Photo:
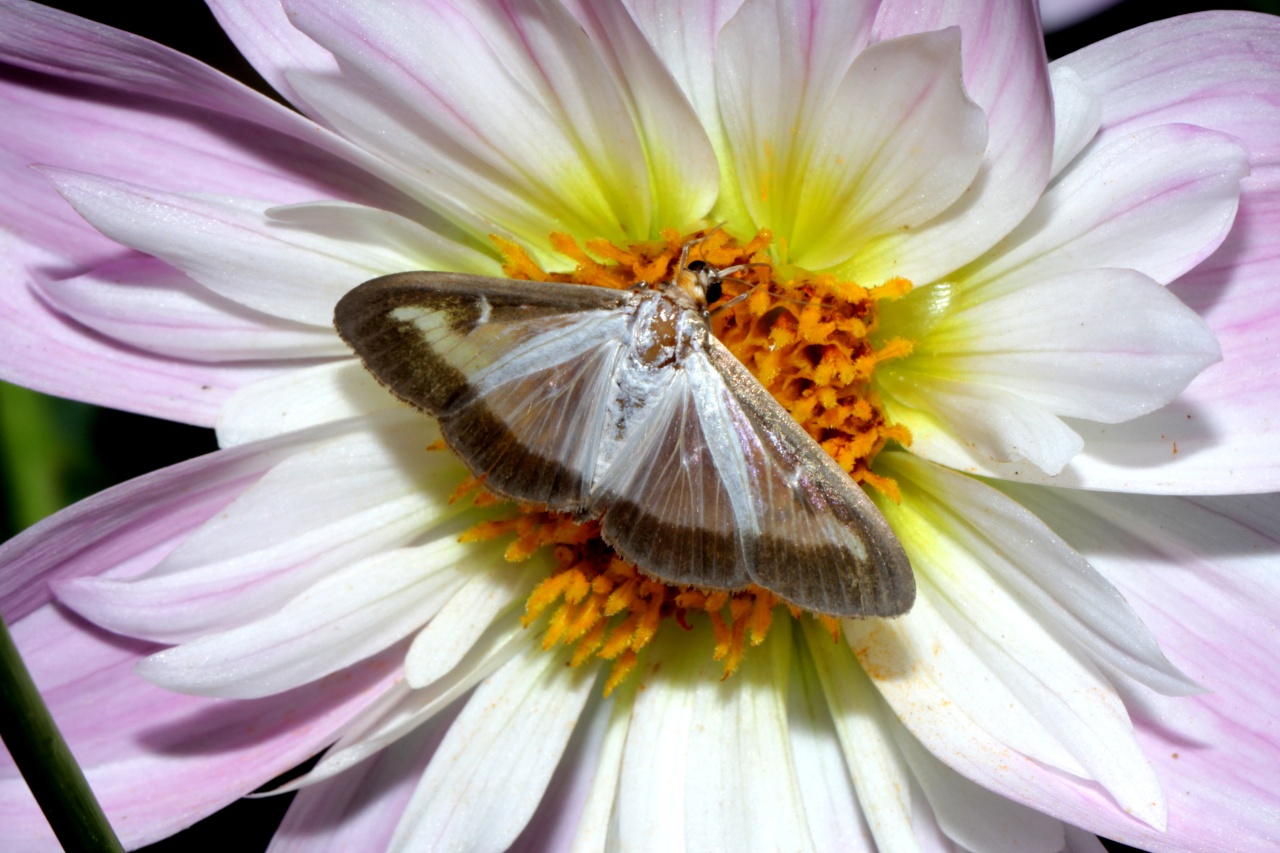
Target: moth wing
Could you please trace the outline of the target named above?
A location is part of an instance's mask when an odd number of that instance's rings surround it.
[[[414,272],[390,275],[364,283],[343,297],[335,311],[335,326],[373,374],[398,397],[439,419],[445,439],[476,475],[486,475],[486,486],[505,496],[547,504],[552,508],[577,509],[586,505],[606,410],[604,399],[627,334],[627,293],[589,286],[523,282],[447,273]]]
[[[910,564],[891,528],[869,498],[723,345],[711,338],[704,356],[718,380],[698,382],[698,402],[705,421],[719,420],[710,440],[718,467],[745,483],[750,502],[739,500],[739,526],[749,538],[746,544],[748,570],[754,582],[796,605],[817,612],[848,617],[895,616],[908,612],[915,598],[915,583]]]
[[[593,491],[591,512],[601,515],[601,535],[624,558],[642,567],[644,573],[669,583],[737,590],[750,584],[746,554],[732,495],[717,466],[687,370],[672,370],[666,387],[649,395],[644,406],[627,425],[627,437]]]

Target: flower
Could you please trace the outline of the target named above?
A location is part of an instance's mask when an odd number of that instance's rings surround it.
[[[104,492],[42,523],[0,549],[3,611],[112,821],[131,846],[166,836],[328,747],[283,823],[279,845],[338,849],[675,848],[835,848],[1097,849],[1091,831],[1156,849],[1263,848],[1275,843],[1273,573],[1277,543],[1274,312],[1278,64],[1274,19],[1222,13],[1163,21],[1047,65],[1030,2],[665,4],[436,2],[211,4],[229,34],[300,116],[167,49],[23,2],[2,0],[6,269],[0,361],[8,377],[40,389],[217,427],[223,450]],[[568,666],[571,650],[545,650],[519,616],[553,556],[507,565],[500,544],[457,541],[494,511],[449,499],[466,472],[448,454],[427,452],[432,427],[381,392],[330,330],[334,302],[355,284],[384,273],[421,268],[500,274],[489,234],[521,246],[543,270],[570,268],[550,232],[619,246],[717,225],[742,242],[769,228],[774,271],[879,287],[904,278],[913,290],[880,306],[873,394],[909,451],[889,449],[869,461],[889,496],[877,500],[911,557],[921,593],[902,619],[844,621],[839,644],[813,620],[781,617],[726,681],[711,657],[713,619],[658,632],[608,699],[597,663]],[[0,792],[6,833],[33,850],[51,842],[12,772]]]

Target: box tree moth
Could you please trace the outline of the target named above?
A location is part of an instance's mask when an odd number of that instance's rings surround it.
[[[670,584],[731,591],[757,584],[799,608],[839,617],[896,616],[910,610],[916,588],[909,561],[888,524],[869,498],[710,331],[707,305],[720,297],[721,281],[728,272],[682,257],[675,276],[655,289],[617,290],[587,285],[520,281],[441,272],[403,272],[368,281],[346,294],[336,307],[335,326],[373,375],[399,398],[437,418],[447,442],[490,491],[502,496],[600,520],[602,538],[644,574]]]

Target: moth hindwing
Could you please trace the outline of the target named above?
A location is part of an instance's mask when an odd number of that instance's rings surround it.
[[[601,520],[602,537],[645,574],[668,583],[734,591],[756,583],[801,608],[836,616],[897,616],[914,602],[915,584],[908,560],[890,527],[867,496],[711,333],[702,305],[670,283],[658,290],[620,291],[581,285],[506,280],[450,273],[407,272],[368,281],[347,294],[336,307],[335,326],[373,375],[400,398],[437,418],[447,442],[494,493]]]

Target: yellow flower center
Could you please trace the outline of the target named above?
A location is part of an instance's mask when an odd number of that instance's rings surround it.
[[[897,483],[872,471],[873,458],[890,440],[908,446],[909,431],[886,420],[872,381],[878,363],[910,354],[911,342],[877,335],[879,301],[904,296],[912,285],[898,278],[870,287],[794,270],[781,277],[766,252],[772,236],[764,230],[743,245],[719,229],[685,235],[663,231],[663,240],[618,246],[606,241],[589,241],[584,249],[566,234],[551,234],[551,246],[577,264],[572,273],[547,273],[516,245],[494,238],[505,259],[504,272],[514,279],[567,282],[623,289],[642,281],[651,285],[674,277],[683,246],[691,244],[688,261],[699,260],[716,269],[749,264],[726,283],[723,305],[737,295],[750,294],[722,309],[710,305],[712,331],[773,396],[853,478],[897,502]],[[512,561],[524,561],[541,548],[551,548],[556,567],[533,591],[526,604],[525,626],[547,614],[542,646],[574,645],[573,666],[595,658],[614,662],[604,689],[607,696],[637,665],[639,653],[665,624],[688,628],[690,616],[708,619],[715,635],[714,659],[724,663],[725,678],[736,670],[748,645],[762,643],[772,622],[774,608],[781,604],[797,619],[802,613],[759,587],[730,591],[671,586],[651,578],[618,557],[602,539],[596,522],[577,523],[567,514],[524,505],[514,517],[481,523],[464,534],[464,542],[515,534],[505,556]],[[830,616],[813,614],[837,638],[840,621]],[[471,480],[459,489],[458,498],[483,484]],[[497,499],[481,492],[476,501],[491,504]]]

